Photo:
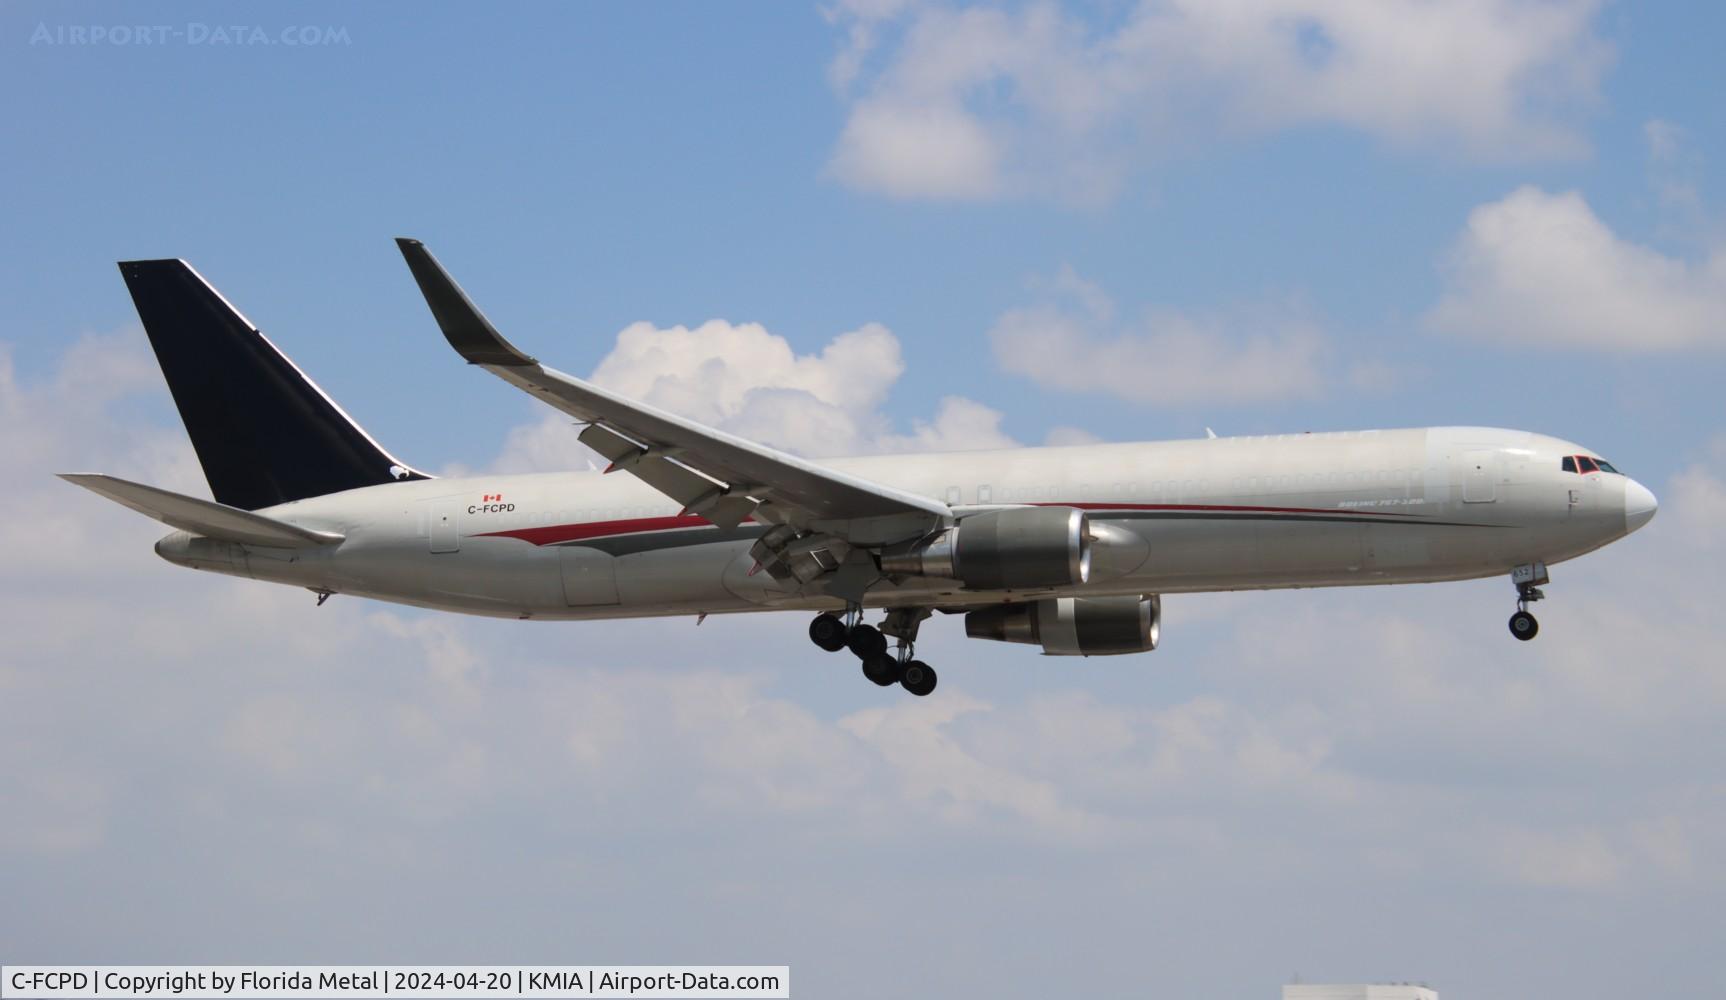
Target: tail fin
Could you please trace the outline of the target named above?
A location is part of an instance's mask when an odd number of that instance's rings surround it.
[[[216,500],[223,505],[248,510],[397,480],[430,478],[392,457],[194,270],[181,260],[120,261],[120,268]]]

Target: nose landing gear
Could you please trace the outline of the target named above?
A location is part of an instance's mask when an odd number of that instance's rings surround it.
[[[1538,634],[1539,626],[1537,619],[1527,610],[1529,604],[1545,598],[1540,586],[1551,582],[1544,563],[1537,562],[1518,566],[1512,570],[1512,580],[1518,591],[1517,610],[1509,620],[1508,626],[1511,633],[1516,639],[1523,641],[1532,640]]]
[[[934,691],[937,681],[935,671],[925,663],[913,658],[914,641],[921,621],[931,613],[927,608],[891,608],[880,629],[863,623],[861,607],[853,606],[842,616],[826,612],[817,616],[810,622],[809,633],[812,642],[824,651],[833,652],[848,648],[860,659],[864,676],[881,687],[898,683],[913,695],[926,696]],[[898,639],[895,648],[889,652],[888,636]]]

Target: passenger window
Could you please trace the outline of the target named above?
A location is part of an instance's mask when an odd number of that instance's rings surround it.
[[[960,488],[956,486],[949,486],[946,491],[946,503],[951,506],[960,504],[962,497]]]
[[[1575,473],[1578,471],[1575,458],[1572,456],[1565,456],[1561,462],[1562,471],[1570,473]]]
[[[992,492],[990,485],[980,485],[977,489],[977,502],[980,504],[986,504],[991,502]]]

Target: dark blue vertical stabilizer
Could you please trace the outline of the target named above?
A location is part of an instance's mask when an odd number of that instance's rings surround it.
[[[295,500],[406,479],[427,479],[387,453],[193,269],[181,260],[120,261],[119,265],[216,501],[250,511]]]

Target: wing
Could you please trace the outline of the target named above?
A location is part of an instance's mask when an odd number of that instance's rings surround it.
[[[503,338],[418,240],[396,240],[447,341],[465,358],[586,424],[579,439],[612,461],[608,471],[627,471],[693,511],[722,526],[733,526],[755,513],[763,519],[830,534],[854,544],[876,544],[919,535],[952,513],[940,502],[842,473],[629,399],[540,364]]]
[[[340,534],[309,529],[241,509],[100,474],[59,474],[61,478],[172,527],[209,537],[255,545],[286,548],[305,548],[333,544],[344,540]]]

